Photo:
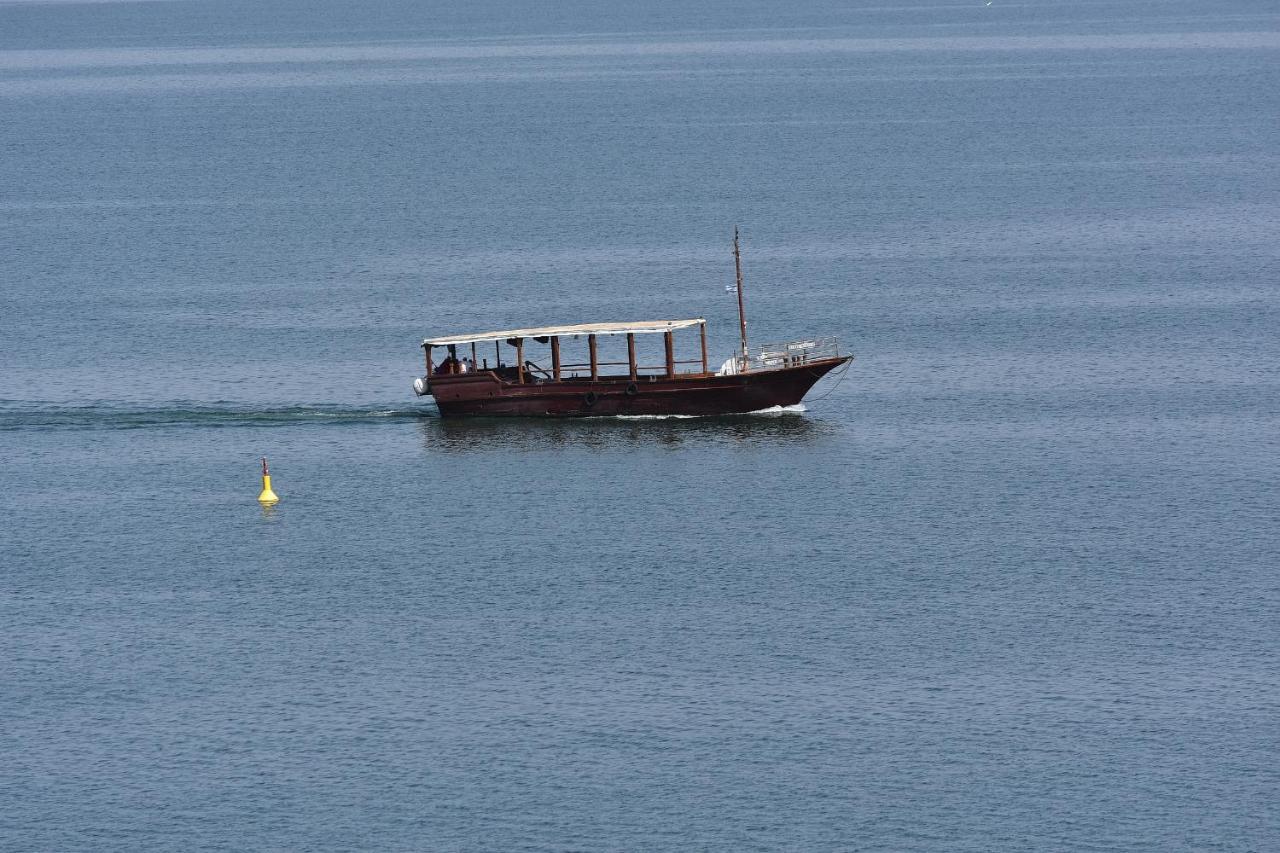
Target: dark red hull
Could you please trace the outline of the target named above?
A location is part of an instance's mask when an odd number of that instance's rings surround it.
[[[442,416],[581,417],[631,415],[716,415],[742,413],[798,404],[816,382],[833,369],[851,360],[850,355],[813,361],[802,365],[727,376],[686,374],[672,378],[643,376],[633,382],[626,377],[572,378],[556,382],[530,380],[523,384],[506,381],[492,371],[431,377],[430,391]]]

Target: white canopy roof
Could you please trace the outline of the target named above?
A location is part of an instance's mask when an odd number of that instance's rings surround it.
[[[666,320],[584,324],[548,327],[540,327],[486,332],[476,334],[424,339],[423,346],[443,346],[467,343],[476,343],[505,340],[511,338],[531,338],[551,336],[582,335],[648,334],[665,332],[706,323],[703,318],[681,320]]]

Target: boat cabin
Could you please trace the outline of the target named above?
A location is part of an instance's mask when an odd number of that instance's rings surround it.
[[[517,384],[555,382],[572,379],[637,381],[648,377],[673,379],[679,374],[709,374],[705,319],[697,319],[587,324],[519,329],[423,340],[427,377],[451,376],[479,371],[492,372],[500,380]],[[676,331],[697,327],[701,354],[697,358],[676,359],[674,335]],[[642,363],[637,356],[637,335],[662,335],[664,356],[661,363]],[[626,336],[626,361],[612,355],[601,358],[600,338]],[[534,345],[546,348],[542,364],[532,360]],[[578,342],[573,354],[566,353],[562,342]],[[445,350],[444,358],[435,359],[437,349]],[[586,346],[584,354],[580,342],[584,337]],[[504,343],[509,357],[504,358]]]

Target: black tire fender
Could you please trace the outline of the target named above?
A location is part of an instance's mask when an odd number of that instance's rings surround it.
[[[583,398],[584,405],[589,408],[593,406],[598,401],[598,396],[595,391],[587,391]]]
[[[636,382],[632,381],[626,385],[624,392],[626,396],[633,397],[638,394],[638,387]]]

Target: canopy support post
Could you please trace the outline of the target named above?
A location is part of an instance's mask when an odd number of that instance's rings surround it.
[[[553,373],[554,381],[561,381],[561,367],[560,344],[558,336],[552,336],[550,341]]]
[[[429,377],[431,375],[433,366],[432,361],[432,346],[428,344],[423,344],[423,348],[425,352],[425,361],[426,373]]]
[[[627,333],[628,354],[629,378],[634,381],[637,377],[637,366],[635,344],[635,337],[634,333]]]
[[[705,322],[699,325],[700,331],[701,354],[702,370],[704,374],[708,373],[708,364],[707,347]]]
[[[589,334],[588,341],[590,357],[590,369],[591,373],[590,377],[592,381],[598,380],[598,365],[597,342],[596,334]]]
[[[495,340],[494,342],[495,348],[495,367],[498,368],[502,367],[501,361],[501,357],[500,346],[499,342]]]
[[[515,344],[517,359],[517,379],[519,384],[524,384],[525,380],[525,372],[523,354],[523,338],[515,338]]]
[[[666,377],[669,379],[674,378],[675,374],[674,354],[673,333],[667,330],[664,334],[666,369]]]
[[[476,346],[475,342],[471,342],[471,363],[472,361],[471,369],[474,369],[478,361],[477,357]]]

